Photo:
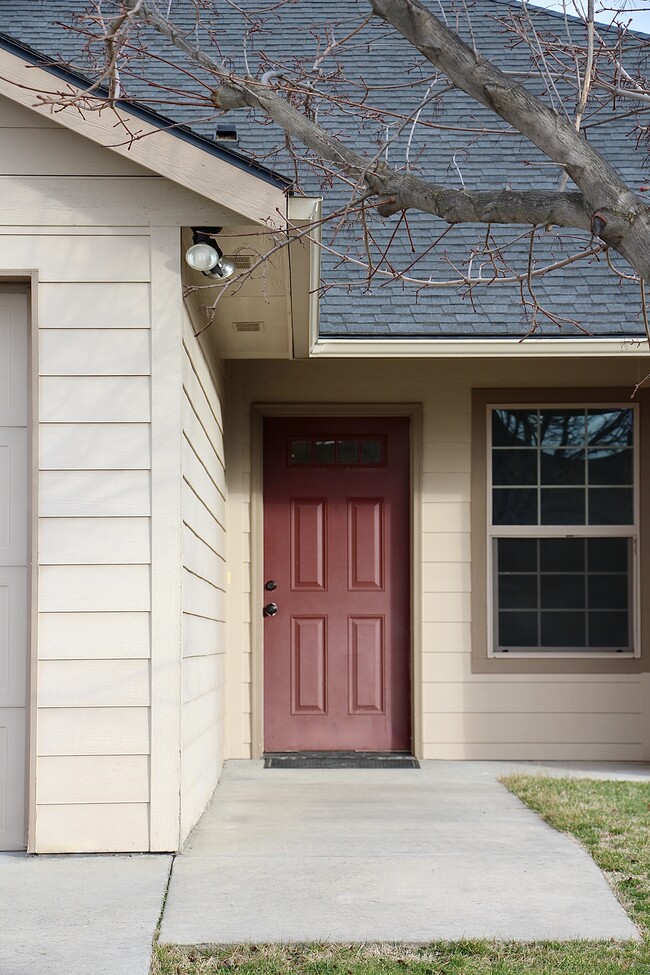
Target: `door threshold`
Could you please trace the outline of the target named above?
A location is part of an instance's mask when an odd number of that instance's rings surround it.
[[[303,751],[301,752],[266,752],[263,756],[265,769],[420,769],[419,761],[408,752],[339,751]]]

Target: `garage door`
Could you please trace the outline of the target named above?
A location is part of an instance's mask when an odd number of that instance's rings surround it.
[[[13,850],[25,848],[25,806],[27,663],[27,508],[28,486],[27,439],[27,295],[0,291],[0,850]]]

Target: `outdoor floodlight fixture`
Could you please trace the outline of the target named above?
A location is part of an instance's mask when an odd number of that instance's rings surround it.
[[[232,276],[236,270],[235,265],[223,257],[223,253],[213,238],[221,231],[221,227],[201,227],[192,229],[193,243],[187,250],[185,256],[186,263],[192,268],[203,273],[207,277],[217,280],[224,280]]]

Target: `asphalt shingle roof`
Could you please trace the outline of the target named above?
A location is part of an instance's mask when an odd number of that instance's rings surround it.
[[[404,167],[408,159],[415,173],[457,188],[557,188],[560,172],[536,148],[458,90],[424,106],[419,120],[436,125],[399,128],[394,115],[418,110],[425,96],[444,86],[444,79],[433,83],[434,69],[403,39],[374,18],[323,65],[322,87],[340,95],[342,73],[354,83],[344,89],[357,97],[368,87],[367,103],[382,107],[375,119],[362,119],[348,109],[322,107],[318,120],[360,150],[375,154],[387,131],[396,138],[382,152],[395,167]],[[375,274],[370,281],[357,262],[365,262],[366,247],[358,218],[337,219],[324,229],[324,243],[336,253],[323,252],[322,336],[494,337],[527,334],[532,326],[520,285],[434,286],[469,270],[468,257],[484,246],[486,227],[448,226],[430,215],[410,211],[395,233],[398,216],[384,222],[371,213],[367,220],[377,258],[393,235],[388,259],[379,268],[396,268],[419,281],[412,283]],[[218,4],[219,15],[203,39],[238,72],[245,71],[244,54],[253,76],[282,65],[289,74],[304,58],[312,62],[328,23],[340,21],[339,37],[368,13],[366,0],[291,0],[262,17],[250,16],[266,4],[261,0],[241,0],[236,4]],[[638,284],[614,275],[602,258],[585,260],[534,280],[537,302],[552,313],[538,317],[537,337],[616,336],[634,338],[644,335]],[[78,0],[0,0],[0,31],[53,58],[71,62],[90,76],[93,64],[81,50],[81,35],[62,27],[82,5]],[[350,188],[322,177],[304,163],[305,152],[299,146],[288,156],[282,132],[253,113],[236,112],[226,120],[237,125],[239,151],[292,178],[297,159],[299,191],[323,195],[326,212],[334,212],[350,199]],[[152,93],[142,81],[143,64],[136,57],[121,76],[130,96],[211,138],[220,119],[200,105],[177,95],[184,58],[144,32],[143,39],[165,58],[146,62],[146,71],[169,90],[166,103],[148,101]],[[530,48],[506,35],[497,22],[519,6],[506,0],[471,0],[471,28],[477,48],[506,71],[525,72],[530,66]],[[588,137],[635,190],[645,185],[649,162],[633,135],[634,118],[588,127]],[[555,262],[589,246],[587,235],[538,231],[534,248],[535,267]],[[526,273],[530,244],[524,228],[492,228],[490,241],[508,245],[503,253],[514,274]],[[464,6],[455,0],[428,1],[434,14],[443,9],[451,25],[468,37]],[[194,24],[195,5],[189,0],[171,0],[171,16],[189,32]],[[540,9],[532,15],[539,33],[563,33],[564,20]],[[490,278],[493,272],[485,255],[473,257],[471,271]],[[611,113],[593,104],[587,123],[599,122]],[[530,81],[534,90],[557,104],[557,95]],[[188,84],[196,92],[205,92],[200,78]],[[105,0],[101,8],[110,13],[113,0]],[[614,262],[624,273],[630,270],[618,258]],[[436,248],[430,245],[446,231]]]

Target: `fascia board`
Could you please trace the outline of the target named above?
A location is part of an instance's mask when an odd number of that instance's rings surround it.
[[[647,339],[578,339],[574,340],[532,339],[488,339],[484,340],[422,339],[329,339],[321,337],[312,345],[311,356],[322,358],[507,358],[517,359],[538,358],[634,358],[650,354],[650,346]]]
[[[289,245],[291,293],[291,314],[293,338],[293,358],[308,358],[311,350],[318,336],[320,301],[319,296],[321,252],[322,208],[322,197],[290,197],[288,201],[288,224],[298,233],[307,229],[307,247],[304,246],[305,237]]]
[[[125,123],[125,138],[121,140],[113,109],[107,107],[101,110],[82,113],[74,107],[57,111],[36,101],[40,94],[56,96],[62,92],[69,92],[72,86],[66,81],[58,88],[56,76],[44,69],[28,63],[9,51],[0,48],[0,94],[41,116],[45,116],[77,134],[90,139],[101,146],[239,214],[247,220],[268,226],[270,221],[285,226],[287,197],[283,188],[209,153],[120,107],[119,116]],[[138,132],[138,138],[129,140],[126,131]]]

